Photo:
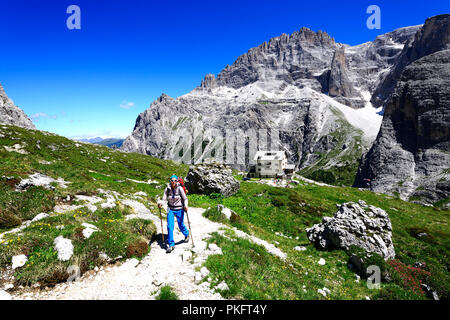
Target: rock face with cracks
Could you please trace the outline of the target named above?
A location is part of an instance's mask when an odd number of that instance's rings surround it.
[[[13,125],[25,128],[32,129],[37,129],[32,122],[22,110],[14,104],[12,100],[7,96],[1,84],[0,85],[0,123],[3,124]]]
[[[189,193],[206,194],[219,193],[226,197],[228,197],[234,194],[239,190],[240,184],[232,175],[232,170],[221,164],[204,164],[206,165],[191,166],[187,175],[185,183]]]
[[[321,249],[326,249],[339,248],[347,250],[353,245],[361,248],[367,252],[373,252],[378,254],[387,260],[395,258],[395,252],[392,240],[392,225],[387,213],[383,210],[368,204],[361,200],[357,203],[351,202],[338,206],[338,210],[333,217],[324,217],[321,224],[317,224],[306,230],[308,239]]]
[[[354,187],[366,187],[367,178],[371,180],[370,190],[394,195],[398,194],[401,199],[431,204],[450,197],[450,60],[450,14],[429,18],[413,40],[403,51],[401,59],[387,79],[395,79],[395,83],[384,82],[386,87],[393,86],[385,108],[383,120],[377,137],[371,148],[362,158],[354,183]]]

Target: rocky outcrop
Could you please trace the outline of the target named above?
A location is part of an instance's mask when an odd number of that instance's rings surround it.
[[[450,50],[442,50],[424,57],[413,62],[405,68],[396,86],[389,103],[386,107],[384,116],[380,131],[374,144],[367,154],[362,159],[354,185],[358,187],[365,187],[365,179],[372,179],[372,191],[399,194],[401,198],[430,203],[450,197],[450,172],[449,168],[450,160]]]
[[[213,193],[219,193],[226,197],[228,197],[238,192],[240,185],[238,181],[232,176],[232,170],[221,164],[203,164],[205,165],[191,166],[185,180],[186,187],[190,193],[199,194],[204,194],[209,195]]]
[[[328,90],[329,96],[334,97],[340,102],[346,105],[354,107],[360,108],[364,107],[364,101],[360,95],[354,90],[353,86],[348,77],[346,64],[345,53],[345,49],[339,49],[335,51],[332,62],[330,71],[329,78]]]
[[[371,100],[374,105],[385,105],[389,100],[398,80],[400,77],[405,67],[416,60],[433,53],[441,50],[450,49],[450,14],[445,14],[428,18],[422,28],[421,28],[415,33],[414,37],[409,39],[395,63],[392,69],[380,83],[373,94]]]
[[[216,77],[210,74],[205,77],[198,88],[175,99],[164,94],[152,103],[149,108],[138,116],[133,132],[124,142],[121,149],[128,152],[137,152],[165,159],[172,159],[190,164],[199,163],[202,157],[210,157],[225,145],[224,141],[227,136],[234,139],[232,151],[228,145],[227,159],[219,159],[239,170],[248,170],[257,149],[286,150],[290,162],[295,164],[297,169],[312,168],[307,174],[312,177],[316,171],[351,172],[355,174],[362,153],[371,146],[378,132],[382,117],[368,102],[373,92],[395,63],[405,44],[421,26],[403,28],[377,37],[375,41],[355,46],[338,43],[326,33],[306,28],[271,39],[241,55],[232,65],[227,65]],[[237,161],[239,151],[244,152],[243,161]],[[358,112],[361,107],[367,108],[366,112]],[[339,176],[335,181],[342,181]],[[201,133],[200,137],[194,132]]]
[[[36,129],[32,122],[21,109],[14,105],[13,101],[7,96],[1,84],[0,85],[0,124],[13,125],[30,129]]]
[[[321,249],[331,249],[335,248],[349,250],[351,246],[356,246],[368,252],[373,252],[378,254],[387,260],[395,258],[395,252],[392,240],[392,225],[387,213],[383,210],[368,204],[361,200],[357,203],[349,202],[338,206],[338,211],[331,217],[324,217],[321,224],[317,224],[306,230],[308,239]]]

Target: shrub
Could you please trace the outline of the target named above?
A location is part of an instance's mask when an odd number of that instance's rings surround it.
[[[209,196],[210,199],[219,200],[219,201],[225,197],[222,194],[218,193],[211,193]]]
[[[132,234],[139,234],[141,235],[148,240],[152,240],[155,235],[156,237],[156,228],[153,222],[149,220],[137,219],[131,219],[126,222],[129,227]]]
[[[382,256],[376,253],[372,252],[367,252],[363,249],[357,246],[352,245],[347,252],[350,258],[350,261],[355,268],[357,272],[363,277],[367,277],[367,268],[370,266],[378,266],[382,275],[382,279],[385,279],[387,275],[388,267],[387,263],[385,261]]]
[[[316,171],[315,171],[309,175],[309,177],[310,179],[322,182],[329,184],[334,184],[336,181],[336,179],[333,173],[328,171],[325,171],[321,169]]]
[[[149,250],[148,241],[142,238],[140,238],[128,245],[127,250],[127,257],[143,257]]]
[[[159,294],[156,298],[156,300],[177,300],[179,299],[175,292],[173,290],[169,285],[165,285],[160,289],[160,293]]]
[[[205,211],[203,214],[204,217],[209,219],[210,220],[215,222],[219,222],[223,223],[227,222],[227,218],[221,211],[220,212],[216,206]]]
[[[398,260],[395,259],[388,262],[391,270],[392,277],[396,283],[402,286],[406,289],[411,290],[416,294],[425,295],[425,293],[421,287],[422,282],[426,280],[431,274],[423,269],[405,265],[405,264]]]
[[[22,220],[18,217],[12,213],[8,211],[0,209],[0,228],[9,228],[17,226],[21,224]]]

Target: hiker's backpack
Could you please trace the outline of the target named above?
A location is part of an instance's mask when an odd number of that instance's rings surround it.
[[[185,186],[185,184],[182,178],[180,177],[179,176],[178,181],[180,185],[183,189],[186,195],[187,195],[188,191]]]

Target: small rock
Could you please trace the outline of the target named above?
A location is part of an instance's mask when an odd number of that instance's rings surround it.
[[[318,293],[323,295],[325,298],[327,294],[326,293],[323,289],[318,289],[317,291]]]
[[[212,251],[217,251],[221,249],[221,248],[216,245],[215,243],[211,243],[210,245],[209,243],[209,249]]]
[[[21,267],[25,265],[28,259],[25,255],[21,254],[23,255],[19,255],[12,257],[12,269],[15,269]]]
[[[305,251],[306,249],[306,248],[301,246],[298,246],[294,247],[294,250],[299,251]]]
[[[216,288],[216,289],[224,291],[227,290],[229,290],[229,288],[225,281],[223,281],[217,285]]]
[[[320,258],[320,260],[318,262],[319,265],[325,265],[326,261],[322,258]]]
[[[210,272],[206,267],[202,267],[200,271],[201,274],[203,278],[209,275]]]
[[[71,257],[73,254],[73,250],[74,248],[72,243],[70,239],[67,239],[62,236],[58,236],[54,241],[54,248],[58,253],[58,259],[62,261],[68,261]]]
[[[43,219],[49,216],[47,213],[39,213],[39,214],[35,216],[32,220],[32,222],[35,222]]]
[[[14,285],[12,284],[7,284],[4,286],[4,290],[7,291],[14,288]]]
[[[12,299],[11,295],[7,292],[3,290],[0,290],[0,300],[12,300]]]
[[[201,283],[202,277],[202,276],[200,272],[197,272],[195,273],[194,282],[198,284],[200,281]]]

